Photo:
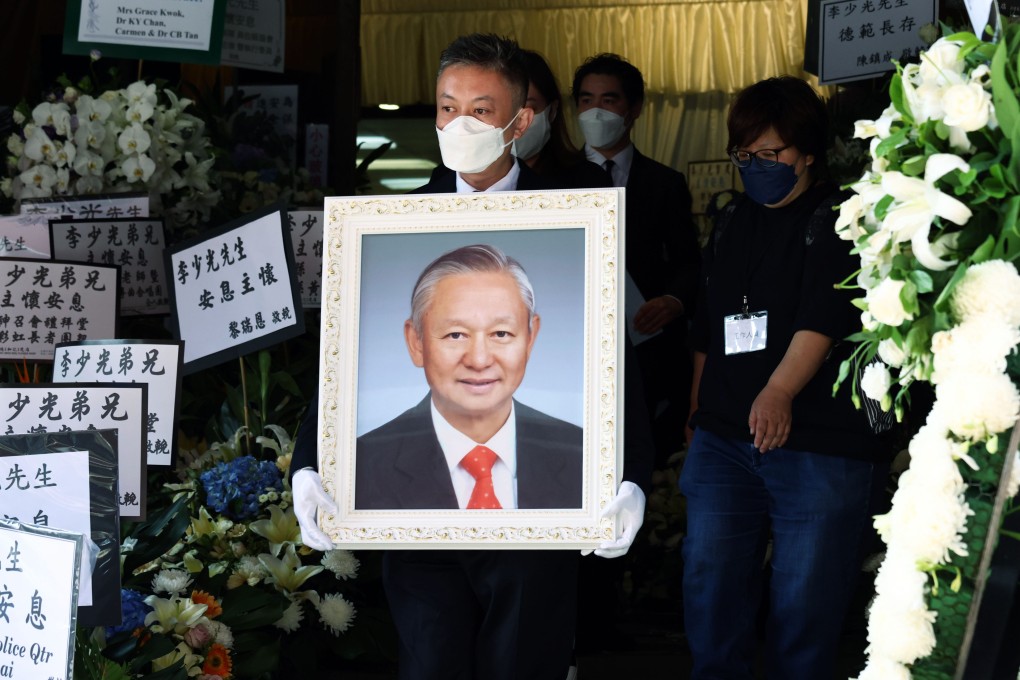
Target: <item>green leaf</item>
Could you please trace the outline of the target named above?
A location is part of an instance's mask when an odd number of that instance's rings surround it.
[[[905,311],[915,315],[920,312],[917,297],[917,288],[913,281],[909,280],[904,281],[904,285],[900,292],[899,297]]]
[[[969,262],[974,264],[984,262],[990,259],[995,245],[995,238],[992,236],[988,236],[985,240],[972,254],[968,260]]]
[[[877,220],[883,220],[885,217],[889,207],[894,200],[893,196],[887,194],[876,203],[874,210]]]
[[[1006,71],[1008,55],[1005,41],[999,44],[992,59],[991,70],[992,93],[996,116],[1000,126],[1007,137],[1012,138],[1020,123],[1020,104],[1007,77]]]
[[[271,625],[280,619],[284,611],[290,604],[287,598],[278,592],[260,590],[246,585],[228,591],[224,596],[222,604],[223,612],[218,619],[235,630],[248,630],[265,626]]]
[[[907,129],[901,129],[880,142],[875,149],[875,157],[883,157],[891,151],[906,141],[907,135]]]
[[[913,117],[906,99],[903,87],[901,73],[898,72],[892,77],[889,88],[890,99],[892,104],[908,125],[912,125],[913,121]],[[880,156],[884,154],[876,151],[876,155]]]
[[[932,292],[933,288],[933,282],[931,276],[926,272],[922,270],[914,270],[909,273],[910,280],[917,286],[917,292],[922,294]]]
[[[967,268],[967,263],[960,263],[952,277],[943,289],[935,303],[934,307],[936,311],[946,313],[949,311],[949,302],[955,285],[962,279],[966,272]]]

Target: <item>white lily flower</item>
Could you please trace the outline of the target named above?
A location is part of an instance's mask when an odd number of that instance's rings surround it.
[[[288,544],[293,545],[301,542],[301,533],[293,507],[288,507],[286,511],[282,510],[278,505],[273,504],[268,506],[271,515],[270,519],[264,519],[256,521],[250,523],[249,528],[269,541],[271,550],[274,555],[278,553],[283,546]]]
[[[886,172],[882,178],[882,189],[895,199],[883,222],[883,228],[891,232],[895,243],[910,241],[914,255],[923,266],[934,271],[941,271],[956,263],[939,259],[932,251],[928,238],[933,220],[938,217],[962,226],[970,219],[972,212],[964,203],[935,187],[935,182],[951,171],[957,170],[967,172],[970,165],[958,156],[951,154],[934,154],[927,159],[924,180],[913,178],[896,171]]]
[[[208,605],[193,602],[190,598],[177,596],[166,599],[151,594],[143,601],[154,609],[146,615],[144,622],[146,626],[150,627],[156,632],[176,633],[181,636],[190,629],[202,622]]]
[[[267,553],[259,554],[259,560],[269,572],[269,578],[279,589],[289,592],[295,591],[309,578],[323,571],[324,567],[320,565],[312,566],[302,566],[300,559],[296,554],[293,544],[288,544],[281,559]]]

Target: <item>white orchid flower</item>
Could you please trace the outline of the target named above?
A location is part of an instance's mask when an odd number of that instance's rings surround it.
[[[133,121],[118,137],[118,146],[124,154],[138,153],[141,154],[148,150],[151,144],[151,137],[139,123]]]
[[[124,176],[129,183],[133,183],[139,180],[146,183],[152,175],[156,168],[155,162],[150,158],[144,154],[138,154],[130,157],[125,160],[121,167]]]
[[[52,188],[56,181],[56,172],[50,165],[40,164],[31,167],[20,174],[19,177],[25,189],[32,189],[36,192],[44,192],[42,193],[33,193],[33,196],[47,196],[51,195]]]
[[[76,155],[76,148],[72,141],[61,144],[55,142],[54,163],[59,168],[72,165]]]
[[[32,118],[36,125],[41,126],[51,126],[56,127],[56,119],[61,118],[63,114],[68,114],[69,109],[63,102],[53,103],[43,102],[36,106],[32,112]]]
[[[913,178],[896,171],[887,172],[882,177],[882,189],[894,198],[894,202],[883,222],[883,228],[892,233],[894,243],[911,242],[914,255],[924,267],[936,271],[944,270],[956,262],[941,260],[932,252],[929,235],[933,220],[938,217],[962,226],[970,219],[972,212],[965,204],[935,187],[935,182],[954,170],[965,172],[969,170],[969,164],[958,156],[951,154],[934,154],[927,159],[924,179]]]
[[[27,134],[24,149],[24,153],[26,157],[34,161],[40,162],[42,161],[53,162],[56,157],[56,145],[48,136],[41,127],[35,127]]]
[[[108,119],[113,109],[107,101],[100,99],[96,99],[87,95],[82,95],[77,102],[76,109],[80,125],[86,122],[94,122],[103,123]]]
[[[147,84],[143,81],[138,81],[129,85],[125,90],[126,98],[131,105],[143,101],[153,106],[157,103],[156,88],[155,84]]]
[[[103,169],[103,161],[101,156],[88,149],[84,149],[77,152],[73,163],[73,167],[76,173],[81,176],[93,175],[101,178]]]
[[[101,193],[103,186],[103,182],[101,174],[99,176],[95,175],[80,176],[75,183],[75,188],[78,194],[92,194]]]
[[[153,105],[144,100],[132,104],[128,109],[126,113],[126,119],[135,123],[141,123],[146,121],[153,117],[155,110]]]
[[[68,167],[62,167],[56,170],[55,175],[56,179],[54,185],[55,192],[62,195],[65,195],[69,193],[70,178]]]

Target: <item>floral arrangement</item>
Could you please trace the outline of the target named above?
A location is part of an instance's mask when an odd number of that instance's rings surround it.
[[[7,139],[7,174],[0,183],[0,192],[16,201],[28,198],[139,191],[149,191],[151,213],[165,216],[171,226],[195,225],[209,219],[211,209],[220,199],[212,169],[214,158],[204,122],[187,111],[192,101],[178,96],[170,89],[139,80],[122,89],[109,89],[93,97],[68,84],[60,95],[55,94],[30,110],[24,103],[14,113],[15,130]]]
[[[889,87],[891,103],[876,121],[857,121],[855,137],[870,140],[870,166],[852,187],[856,193],[843,204],[835,227],[842,238],[854,241],[862,266],[855,279],[865,296],[854,302],[862,309],[862,330],[850,339],[860,342],[852,359],[842,365],[840,382],[850,379],[853,399],[860,406],[860,391],[902,420],[913,382],[933,384],[936,399],[925,423],[909,443],[910,468],[901,475],[890,512],[874,522],[888,549],[875,581],[876,595],[869,610],[868,661],[858,680],[953,677],[986,539],[999,528],[991,525],[996,494],[1014,496],[1020,483],[1020,466],[1005,445],[1019,415],[1020,278],[1014,262],[1020,255],[1020,147],[1020,105],[1017,98],[1020,31],[1007,25],[1000,43],[985,43],[969,32],[941,38],[914,64],[900,66]],[[1000,477],[1005,466],[1012,466],[1012,477],[1000,492]]]
[[[123,624],[97,631],[93,641],[103,647],[105,658],[127,677],[147,677],[163,671],[169,677],[196,677],[200,680],[257,677],[279,671],[288,639],[309,638],[315,630],[334,639],[351,629],[357,613],[354,605],[336,590],[358,575],[359,561],[350,551],[332,550],[320,554],[303,545],[285,478],[293,443],[281,428],[268,426],[274,436],[254,439],[275,460],[261,460],[243,452],[248,432],[240,429],[231,441],[216,443],[206,451],[181,456],[190,462],[183,482],[165,485],[166,507],[156,516],[137,526],[122,546],[125,588],[122,592]]]

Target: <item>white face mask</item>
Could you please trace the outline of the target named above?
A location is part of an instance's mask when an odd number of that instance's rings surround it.
[[[514,153],[518,158],[527,159],[541,151],[549,140],[551,132],[550,122],[548,117],[549,107],[541,112],[534,115],[532,123],[522,135],[514,141]]]
[[[522,108],[505,128],[497,128],[472,116],[460,116],[451,121],[442,129],[436,128],[442,159],[445,166],[457,172],[470,174],[483,171],[500,157],[503,151],[511,142],[503,142],[503,133],[514,123]]]
[[[624,117],[610,111],[599,108],[592,108],[578,114],[578,121],[586,142],[590,146],[597,149],[611,147],[622,137],[626,130],[626,122]]]

